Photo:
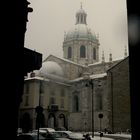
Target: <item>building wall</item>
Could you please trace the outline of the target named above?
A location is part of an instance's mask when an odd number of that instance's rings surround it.
[[[91,74],[99,74],[104,73],[113,66],[117,64],[117,63],[121,61],[122,60],[117,60],[115,61],[109,62],[105,62],[101,63],[100,61],[100,63],[90,64],[89,66],[89,70]]]
[[[130,94],[129,77],[129,59],[127,58],[121,62],[117,65],[109,70],[108,72],[108,76],[109,96],[111,97],[109,101],[110,105],[109,105],[111,110],[110,117],[110,127],[114,132],[119,131],[126,131],[127,129],[131,129],[131,118],[130,101]]]
[[[50,82],[42,80],[39,80],[35,78],[30,80],[25,80],[24,89],[24,93],[22,98],[22,102],[20,106],[20,112],[19,110],[20,118],[22,118],[24,114],[24,113],[28,113],[30,117],[31,121],[31,128],[34,129],[36,128],[36,115],[35,109],[39,104],[39,94],[40,96],[40,104],[43,108],[44,109],[43,113],[45,117],[45,122],[44,126],[48,127],[48,117],[50,113],[54,114],[56,118],[56,128],[59,124],[59,119],[61,119],[59,115],[62,114],[65,116],[65,125],[67,125],[68,121],[67,122],[68,106],[68,91],[69,91],[67,86],[59,83],[54,82]],[[55,100],[55,102],[54,104],[58,105],[58,110],[54,111],[49,109],[48,107],[50,106],[50,98],[52,98],[52,96]],[[26,103],[27,98],[28,100],[28,104]],[[63,99],[63,103],[62,105],[62,101]],[[27,97],[28,95],[28,99]]]
[[[100,123],[101,121],[101,129],[107,128],[112,129],[113,127],[115,131],[120,131],[121,129],[126,131],[126,129],[130,128],[130,108],[129,85],[129,70],[128,59],[120,61],[122,62],[116,61],[111,63],[103,63],[95,65],[90,66],[90,73],[98,74],[106,71],[106,69],[112,66],[107,73],[107,77],[97,78],[94,82],[94,129],[99,132],[100,129]],[[44,109],[45,121],[45,126],[48,126],[49,113],[53,113],[56,117],[56,125],[60,124],[58,120],[60,114],[64,114],[66,118],[66,127],[75,131],[91,131],[91,98],[91,92],[92,94],[91,86],[85,86],[88,81],[78,80],[80,81],[70,83],[72,86],[66,86],[65,81],[63,84],[53,79],[49,81],[50,82],[42,80],[42,84],[44,89],[43,93],[40,94],[41,95],[43,104],[42,105]],[[21,105],[21,110],[28,110],[30,109],[35,110],[35,107],[38,105],[39,101],[40,84],[40,80],[34,79],[30,80],[25,80],[25,89],[23,97],[23,101]],[[81,68],[81,72],[83,72],[82,66],[76,65],[72,63],[65,62],[59,59],[53,58],[55,62],[58,62],[62,66],[64,71],[72,78],[78,77],[78,69]],[[49,102],[51,97],[55,97],[55,104],[58,104],[59,110],[55,112],[51,112],[48,110]],[[73,98],[76,94],[78,96],[78,100],[79,108],[77,112],[73,111]],[[25,107],[25,101],[26,96],[29,96],[29,105]],[[33,124],[35,127],[35,120],[36,114],[34,110],[31,118],[34,120]],[[102,107],[100,108],[98,95],[102,95],[101,96]],[[64,108],[60,108],[62,98],[64,101]],[[113,86],[111,83],[111,79],[110,70],[113,75]],[[26,93],[26,84],[29,85],[29,93]],[[103,117],[100,121],[99,116],[98,118],[99,113],[103,113]],[[61,96],[62,90],[65,94],[64,98]],[[71,72],[71,66],[74,69]],[[52,60],[52,58],[48,60]],[[112,114],[113,111],[113,116]]]
[[[107,90],[107,78],[105,77],[102,78],[98,78],[95,80],[93,80],[93,86],[94,84],[93,91],[91,86],[87,80],[83,80],[73,83],[73,86],[71,87],[70,102],[70,109],[69,122],[69,126],[73,126],[73,129],[76,131],[91,131],[92,127],[92,93],[93,95],[93,110],[94,120],[93,122],[95,131],[99,131],[100,129],[100,120],[98,116],[100,112],[101,113],[103,114],[103,118],[101,120],[101,128],[102,130],[107,127],[108,127],[109,119],[108,115],[109,111],[108,109]],[[76,95],[77,95],[79,100],[79,110],[76,112],[73,111],[73,103],[74,105],[73,99],[74,101],[73,97]],[[101,95],[100,101],[98,97],[98,95]],[[77,123],[75,123],[75,120],[77,120]],[[101,100],[101,105],[100,103]],[[79,124],[81,125],[76,125]],[[82,124],[82,128],[81,126]]]

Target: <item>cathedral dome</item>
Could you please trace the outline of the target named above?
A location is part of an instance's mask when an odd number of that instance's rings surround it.
[[[69,30],[65,36],[65,41],[73,40],[78,39],[84,39],[93,40],[91,41],[97,40],[96,34],[92,32],[91,31],[87,26],[86,24],[77,24],[70,30]]]
[[[43,62],[41,69],[39,71],[40,74],[47,75],[45,74],[49,75],[48,74],[50,75],[63,76],[63,74],[64,74],[62,69],[60,65],[58,63],[51,61],[46,61],[48,62]]]
[[[91,32],[90,28],[88,28],[86,20],[87,15],[83,8],[82,9],[82,5],[81,4],[81,8],[77,11],[75,17],[76,15],[76,23],[73,28],[68,31],[65,35],[64,41],[68,41],[72,40],[81,39],[86,40],[84,39],[88,40],[93,41],[97,40],[97,38],[95,34],[96,33]]]

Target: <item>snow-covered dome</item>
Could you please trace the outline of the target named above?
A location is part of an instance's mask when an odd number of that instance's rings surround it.
[[[83,9],[81,4],[81,8],[76,12],[76,23],[73,28],[68,31],[65,35],[64,41],[66,41],[78,39],[84,39],[93,41],[97,40],[97,38],[95,34],[96,33],[91,32],[90,28],[88,28],[86,20],[87,15],[85,11]]]
[[[85,39],[92,40],[93,41],[97,39],[96,34],[92,32],[91,31],[87,26],[88,25],[82,24],[76,24],[73,28],[68,31],[65,37],[65,41],[71,40],[74,39]]]
[[[45,61],[47,62],[43,62],[41,69],[39,71],[40,74],[43,75],[41,74],[46,75],[47,74],[48,76],[48,74],[60,76],[63,76],[64,72],[63,74],[63,69],[62,68],[58,63],[51,61]]]

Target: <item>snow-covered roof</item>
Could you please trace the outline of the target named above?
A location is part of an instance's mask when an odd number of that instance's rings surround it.
[[[47,61],[48,58],[51,57],[51,56],[61,60],[78,66],[84,67],[84,65],[79,64],[75,62],[71,61],[67,59],[58,57],[53,55],[49,55],[44,61],[44,62]]]
[[[90,77],[91,79],[102,78],[108,75],[106,74],[108,73],[102,73],[100,74],[96,74],[90,75]]]
[[[68,84],[67,84],[66,80],[63,79],[63,81],[57,81],[53,79],[54,80],[50,79],[49,78],[51,77],[47,78],[41,77],[35,76],[37,77],[29,77],[24,80],[26,81],[33,80],[37,80],[44,81],[51,82],[51,81],[55,83],[67,86],[71,86]]]
[[[98,64],[102,64],[102,62],[97,62],[95,63],[87,65],[89,66],[98,65]]]
[[[101,74],[94,74],[89,76],[89,79],[93,79],[102,78],[108,75],[106,74],[108,73],[103,73]],[[77,82],[84,79],[84,77],[79,77],[81,78],[76,78],[76,79],[69,81],[72,82]]]
[[[102,61],[91,64],[87,65],[90,66],[99,65],[103,63],[101,62]],[[118,62],[123,60],[125,58],[121,58],[119,59],[115,59],[111,62],[117,62],[118,60]],[[104,62],[107,63],[111,63],[108,61]]]
[[[37,76],[33,77],[28,77],[24,80],[26,81],[33,80],[38,80],[47,81],[51,81],[49,79]]]

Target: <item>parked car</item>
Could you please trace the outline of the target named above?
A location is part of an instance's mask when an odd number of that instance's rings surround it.
[[[46,139],[47,140],[68,140],[70,139],[60,136],[62,135],[56,132],[51,132],[47,134]]]
[[[51,128],[39,128],[39,132],[42,136],[46,137],[48,133],[53,132],[55,132],[55,129]],[[36,130],[32,130],[32,132],[37,133],[38,133],[38,132],[37,128]]]
[[[39,128],[40,130],[44,130],[48,132],[55,132],[55,129],[51,128]]]
[[[73,132],[69,131],[56,131],[56,133],[59,133],[62,137],[67,138],[69,138],[69,135]]]
[[[60,134],[62,135],[60,136],[73,140],[85,140],[85,138],[82,133],[75,132],[67,131],[55,131]]]
[[[38,134],[36,133],[24,133],[17,135],[17,140],[38,140]],[[46,140],[46,138],[41,135],[39,135],[39,140]]]
[[[17,134],[21,134],[22,132],[22,128],[18,128],[17,130]]]
[[[71,133],[69,136],[69,139],[74,140],[85,140],[85,138],[82,133],[74,132],[75,133]]]
[[[39,134],[43,136],[44,137],[46,137],[48,133],[46,130],[40,130],[39,128]],[[38,130],[32,130],[33,133],[37,133],[38,135]]]

